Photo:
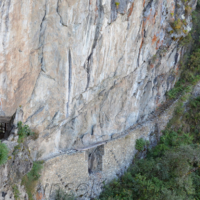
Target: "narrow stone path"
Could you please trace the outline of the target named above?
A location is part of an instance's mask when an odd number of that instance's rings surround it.
[[[140,128],[145,124],[149,122],[151,122],[157,120],[159,116],[160,116],[179,99],[181,95],[178,96],[178,97],[174,99],[170,99],[166,101],[157,109],[151,113],[149,114],[148,118],[142,121],[135,124],[124,131],[120,133],[114,134],[113,135],[111,140],[108,140],[104,141],[89,145],[89,146],[81,148],[74,149],[74,150],[79,151],[83,151],[87,150],[91,148],[97,147],[101,145],[105,144],[114,140],[124,137],[130,133],[132,131]]]
[[[65,151],[60,151],[60,153],[57,153],[45,159],[42,160],[45,161],[49,160],[58,156],[61,156],[67,154],[72,154],[78,152],[84,151],[106,144],[109,142],[122,138],[128,135],[130,132],[140,128],[146,124],[146,123],[158,120],[159,115],[160,116],[167,110],[175,103],[177,102],[182,95],[179,95],[178,97],[174,99],[170,99],[166,101],[157,109],[151,113],[149,115],[146,119],[135,124],[124,131],[123,131],[120,133],[113,134],[113,135],[112,139],[96,143],[80,148],[73,149]]]

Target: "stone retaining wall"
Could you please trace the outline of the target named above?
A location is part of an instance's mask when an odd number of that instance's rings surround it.
[[[126,169],[130,166],[137,151],[135,147],[136,140],[142,137],[150,141],[150,143],[153,147],[157,142],[157,134],[161,135],[157,129],[163,130],[171,117],[175,106],[175,102],[169,109],[162,113],[162,115],[157,118],[153,121],[149,121],[141,126],[141,127],[134,130],[125,135],[107,142],[96,147],[92,147],[86,150],[57,156],[45,162],[41,179],[42,192],[45,199],[51,199],[56,189],[60,188],[64,189],[67,193],[72,193],[79,197],[79,199],[87,199],[98,196],[102,189],[104,182],[107,183],[123,174]],[[94,154],[92,158],[92,153]],[[98,155],[98,151],[100,152]]]

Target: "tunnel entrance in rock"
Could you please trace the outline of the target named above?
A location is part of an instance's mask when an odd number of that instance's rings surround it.
[[[12,125],[13,121],[12,119],[13,119],[12,117],[0,116],[0,140],[4,140],[8,138],[12,129]]]
[[[87,151],[88,157],[88,172],[89,174],[94,173],[96,173],[102,171],[103,165],[103,161],[104,149],[104,145],[99,146],[94,148],[92,148]]]

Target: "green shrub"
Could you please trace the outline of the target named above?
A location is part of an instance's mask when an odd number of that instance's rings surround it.
[[[186,5],[185,8],[185,12],[188,16],[189,15],[192,13],[192,7],[191,7],[188,5]]]
[[[200,160],[200,145],[192,145],[192,138],[187,134],[174,132],[172,131],[166,133],[161,139],[160,144],[150,151],[145,159],[136,160],[134,166],[130,167],[126,173],[118,180],[115,180],[105,187],[104,192],[100,195],[100,199],[104,200],[111,199],[116,199],[120,200],[129,199],[152,200],[168,200],[169,197],[173,199],[188,199],[192,200],[197,198],[194,198],[197,193],[195,193],[195,188],[200,189],[195,185],[200,185],[200,176],[195,172],[199,172]]]
[[[116,7],[118,10],[120,3],[119,2],[115,2]]]
[[[18,134],[19,136],[18,143],[20,143],[24,141],[24,137],[25,138],[29,136],[33,136],[31,137],[37,139],[36,135],[35,137],[36,134],[32,131],[31,130],[28,125],[23,125],[23,124],[20,120],[20,123],[19,121],[17,125],[18,127]]]
[[[181,40],[180,41],[180,45],[183,46],[187,46],[193,43],[193,39],[191,33],[188,34],[188,35]]]
[[[13,185],[12,187],[15,200],[19,200],[19,196],[20,194],[18,188],[18,186],[17,185]]]
[[[24,185],[27,193],[29,197],[29,200],[33,200],[33,195],[35,191],[35,189],[37,182],[38,181],[40,177],[40,173],[43,166],[43,162],[42,161],[38,161],[33,163],[33,166],[30,172],[23,177],[22,181],[22,185]]]
[[[6,162],[8,158],[9,149],[8,149],[7,145],[3,143],[0,141],[0,166],[6,163]]]
[[[136,147],[135,145],[136,150],[141,151],[142,151],[146,148],[144,147],[147,147],[148,143],[148,141],[146,141],[142,138],[138,139],[136,141]]]

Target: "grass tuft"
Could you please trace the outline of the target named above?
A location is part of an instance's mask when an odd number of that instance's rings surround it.
[[[0,141],[0,166],[6,163],[7,162],[9,150],[6,144],[5,144]]]
[[[23,177],[22,181],[22,185],[24,185],[29,198],[29,200],[34,200],[33,196],[35,192],[35,188],[40,177],[40,173],[42,169],[43,165],[42,167],[43,162],[42,161],[38,161],[33,163],[33,166],[30,172]]]

